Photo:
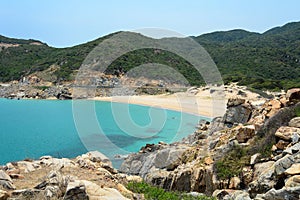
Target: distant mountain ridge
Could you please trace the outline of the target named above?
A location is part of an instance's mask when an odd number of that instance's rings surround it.
[[[300,22],[292,22],[280,27],[273,28],[261,34],[247,31],[239,29],[227,31],[220,31],[201,35],[193,38],[207,50],[217,65],[221,73],[225,83],[238,81],[240,84],[259,89],[287,89],[293,87],[300,87]],[[37,71],[42,71],[54,65],[59,67],[55,72],[56,82],[59,82],[73,79],[72,75],[80,66],[82,62],[89,52],[102,41],[114,34],[110,34],[90,42],[72,47],[66,48],[55,48],[36,40],[30,40],[16,39],[0,36],[0,82],[5,82],[13,80],[18,80],[22,77]],[[197,72],[193,71],[188,62],[169,52],[163,52],[158,53],[148,49],[131,52],[114,61],[106,73],[114,73],[114,70],[122,67],[126,73],[130,68],[146,63],[155,62],[168,65],[177,69],[180,73],[184,74],[192,85],[196,85],[203,84],[203,80],[200,80]],[[9,46],[18,44],[12,47]]]

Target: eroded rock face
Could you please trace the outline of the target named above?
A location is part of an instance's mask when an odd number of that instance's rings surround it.
[[[274,177],[274,161],[271,161],[263,163],[258,163],[254,165],[254,172],[253,179],[254,181],[249,184],[250,190],[251,188],[251,193],[263,193],[269,190],[275,186],[276,182],[273,177]]]
[[[161,169],[156,169],[147,174],[144,180],[149,183],[155,185],[159,186],[167,190],[173,190],[190,192],[191,191],[195,191],[203,193],[211,194],[215,188],[217,188],[216,183],[213,182],[213,171],[211,167],[196,167],[190,164],[185,164],[177,168],[173,171],[168,171]]]
[[[151,170],[152,169],[171,169],[178,165],[178,160],[184,152],[190,148],[186,145],[172,145],[174,146],[169,146],[163,147],[163,148],[153,152],[144,152],[133,154],[130,155],[122,164],[119,170],[124,173],[132,174],[135,175],[139,175],[143,177],[145,177]]]

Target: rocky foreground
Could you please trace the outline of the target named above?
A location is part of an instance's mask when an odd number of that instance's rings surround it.
[[[149,144],[142,148],[138,153],[132,154],[125,160],[119,170],[113,168],[110,161],[99,152],[90,152],[73,159],[59,159],[48,156],[42,157],[38,160],[27,160],[9,163],[1,167],[0,174],[0,200],[13,199],[143,199],[143,195],[133,193],[124,187],[130,181],[144,181],[155,186],[170,190],[190,192],[194,195],[206,194],[221,199],[275,199],[279,200],[292,199],[300,199],[300,89],[293,89],[277,98],[267,101],[262,105],[258,105],[248,100],[240,98],[228,99],[226,115],[213,119],[212,123],[204,121],[200,122],[198,129],[195,133],[186,138],[181,142],[170,144],[161,143],[157,144]]]
[[[124,185],[131,181],[141,181],[141,178],[137,176],[131,176],[119,173],[112,166],[111,162],[102,154],[99,152],[95,151],[79,156],[74,159],[61,158],[61,159],[44,156],[37,160],[26,160],[17,162],[7,163],[0,171],[0,200],[13,199],[64,199],[68,200],[75,199],[85,200],[90,199],[105,199],[109,200],[114,199],[133,199],[139,198],[139,196],[126,189]]]

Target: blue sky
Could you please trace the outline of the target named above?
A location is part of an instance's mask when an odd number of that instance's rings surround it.
[[[249,1],[239,0],[169,0],[111,0],[107,1],[95,0],[17,0],[1,0],[0,5],[1,10],[0,15],[0,35],[19,38],[27,38],[37,39],[47,43],[52,46],[59,47],[71,46],[89,41],[112,32],[123,30],[130,30],[151,27],[169,29],[185,35],[198,35],[219,30],[229,30],[239,28],[257,32],[263,32],[275,26],[279,26],[292,21],[300,21],[300,0],[288,0],[284,1],[276,0],[253,0]]]

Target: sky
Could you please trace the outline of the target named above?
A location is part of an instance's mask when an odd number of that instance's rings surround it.
[[[0,0],[0,6],[1,10],[0,15],[0,35],[16,38],[41,40],[51,46],[58,47],[68,47],[87,42],[113,32],[120,31],[128,31],[143,28],[158,28],[170,30],[189,36],[196,36],[215,31],[222,31],[236,29],[243,29],[261,33],[276,26],[281,26],[289,22],[296,21],[300,21],[300,0],[288,0],[284,1],[278,0],[200,0],[104,0],[7,0]]]

